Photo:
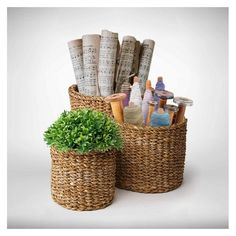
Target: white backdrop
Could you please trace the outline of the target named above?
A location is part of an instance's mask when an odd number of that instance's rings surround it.
[[[13,228],[125,228],[194,228],[224,228],[228,226],[228,38],[228,8],[37,8],[8,8],[8,227]],[[185,177],[183,185],[177,190],[163,194],[140,194],[117,189],[115,202],[106,209],[93,212],[75,212],[64,209],[53,202],[50,196],[50,162],[49,149],[43,141],[43,133],[64,109],[69,110],[68,87],[75,82],[74,74],[67,45],[68,41],[79,38],[84,34],[100,33],[103,28],[119,33],[120,43],[124,35],[133,35],[139,40],[150,38],[156,42],[149,78],[154,85],[158,76],[163,76],[166,89],[174,92],[176,96],[185,96],[194,100],[194,106],[187,109],[188,126]]]

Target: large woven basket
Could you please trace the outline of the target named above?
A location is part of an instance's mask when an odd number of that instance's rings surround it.
[[[124,124],[122,127],[122,133],[124,141],[124,148],[119,157],[117,158],[116,185],[119,188],[125,189],[138,192],[149,193],[156,193],[167,192],[175,189],[180,186],[183,180],[186,145],[186,131],[187,119],[183,123],[171,126],[170,128],[162,127],[156,128],[148,127],[138,127],[128,124]]]
[[[166,127],[153,128],[148,126],[144,127],[139,127],[128,124],[123,124],[121,127],[122,134],[124,142],[124,148],[116,160],[116,187],[138,192],[151,193],[159,193],[173,190],[180,186],[183,180],[186,144],[186,135],[187,119],[183,123],[171,126],[170,128]],[[69,88],[69,90],[71,109],[84,108],[84,107],[91,108],[102,111],[110,115],[112,114],[111,107],[106,103],[102,97],[94,97],[84,96],[79,93],[75,84]]]
[[[87,96],[80,93],[78,91],[77,85],[71,85],[68,90],[69,94],[71,109],[74,110],[78,109],[79,108],[90,108],[109,114],[107,115],[112,115],[112,112],[110,104],[105,102],[104,98],[103,97],[95,96]]]
[[[74,152],[58,152],[55,148],[51,148],[52,169],[51,172],[51,192],[53,200],[63,207],[73,210],[94,210],[106,207],[111,204],[114,196],[115,188],[115,172],[116,170],[115,151],[109,151],[102,153],[92,153],[84,155],[80,155]]]

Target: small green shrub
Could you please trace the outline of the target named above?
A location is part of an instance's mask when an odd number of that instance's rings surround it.
[[[62,151],[68,151],[72,150],[77,152],[83,154],[93,151],[104,152],[110,150],[114,148],[118,150],[122,149],[122,140],[119,129],[118,125],[109,117],[105,114],[91,109],[79,109],[75,111],[64,111],[60,116],[47,130],[44,134],[44,139],[49,146],[54,146],[57,150]]]

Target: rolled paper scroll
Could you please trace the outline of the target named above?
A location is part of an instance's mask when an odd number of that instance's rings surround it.
[[[140,88],[139,83],[139,79],[136,75],[134,78],[134,82],[131,90],[130,98],[130,102],[134,102],[133,103],[141,108],[142,106],[142,100]]]
[[[131,85],[130,83],[125,81],[122,85],[121,88],[121,93],[125,93],[126,95],[126,97],[123,101],[123,107],[125,107],[129,105],[130,93],[131,89]]]
[[[138,72],[139,64],[140,52],[141,48],[140,41],[136,41],[135,44],[134,54],[132,68],[132,73],[137,74]]]
[[[174,118],[176,115],[178,111],[178,107],[174,105],[170,105],[168,104],[164,106],[165,111],[169,113],[170,121],[170,125],[174,124]]]
[[[83,94],[84,92],[84,82],[83,63],[83,52],[82,43],[82,39],[78,39],[70,41],[69,40],[68,45],[69,49],[72,63],[76,80],[77,88],[78,86],[78,91]]]
[[[124,110],[124,122],[127,123],[132,124],[137,126],[141,126],[143,122],[143,118],[142,111],[140,107],[131,102],[130,102],[129,106],[125,107]]]
[[[119,94],[113,94],[106,97],[105,100],[106,102],[110,102],[112,110],[113,115],[115,119],[118,123],[122,124],[124,120],[123,117],[123,106],[122,102],[124,98],[125,100],[126,94],[122,93],[117,93]]]
[[[152,127],[168,126],[170,125],[170,121],[169,114],[168,112],[164,112],[163,108],[158,108],[158,111],[157,112],[153,112],[151,116],[151,122],[150,122]]]
[[[158,95],[159,99],[159,108],[164,108],[164,107],[166,104],[167,99],[173,99],[174,95],[172,92],[166,90],[160,91],[158,91],[158,90],[154,92]]]
[[[149,108],[148,113],[146,121],[146,125],[150,125],[151,116],[154,111],[156,110],[158,103],[155,101],[150,101],[148,102]]]
[[[148,80],[146,82],[146,89],[144,95],[144,97],[142,101],[142,111],[144,120],[144,124],[146,124],[147,115],[148,115],[149,106],[148,102],[153,100],[152,90],[151,86],[151,82],[152,81]]]
[[[102,96],[106,96],[110,95],[114,93],[113,89],[114,85],[115,70],[116,62],[117,45],[118,41],[118,34],[116,33],[111,32],[107,30],[102,30],[101,37],[99,56],[98,78],[99,89],[101,97]]]
[[[83,55],[84,75],[84,94],[88,95],[89,96],[100,96],[100,94],[98,84],[98,65],[99,59],[100,39],[100,35],[96,34],[91,34],[89,35],[85,35],[82,37],[83,49]]]
[[[146,81],[148,78],[151,62],[155,43],[153,40],[149,39],[145,39],[142,44],[141,49],[140,61],[139,65],[138,76],[140,79],[140,83],[141,93],[143,96],[145,89],[145,85]]]
[[[116,79],[116,88],[115,92],[118,93],[121,91],[121,86],[127,79],[131,73],[132,69],[134,54],[135,44],[136,40],[134,37],[130,36],[124,36],[123,39],[121,47],[121,49],[119,61],[119,65],[117,70]]]
[[[176,119],[176,123],[180,123],[184,121],[185,118],[184,117],[185,112],[186,108],[186,106],[191,106],[193,105],[193,101],[190,99],[183,97],[175,97],[173,101],[178,104],[178,108],[179,108]]]

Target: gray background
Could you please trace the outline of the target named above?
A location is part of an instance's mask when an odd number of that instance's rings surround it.
[[[8,8],[8,228],[15,228],[203,228],[228,228],[228,8],[78,8]],[[75,82],[74,75],[66,42],[80,37],[84,34],[100,33],[102,29],[108,29],[119,33],[120,42],[124,35],[132,35],[141,41],[146,38],[154,39],[156,44],[149,78],[155,83],[157,76],[162,75],[167,89],[173,91],[176,95],[189,97],[194,100],[194,106],[187,109],[188,125],[186,162],[183,186],[174,191],[161,194],[141,194],[117,189],[113,204],[105,209],[92,212],[77,212],[66,210],[52,201],[50,195],[50,159],[49,150],[43,141],[43,133],[64,109],[69,109],[68,87]]]

